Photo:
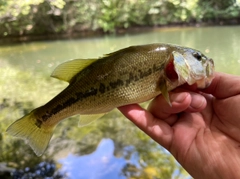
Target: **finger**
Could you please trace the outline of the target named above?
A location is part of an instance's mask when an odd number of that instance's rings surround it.
[[[202,90],[203,92],[211,94],[216,97],[219,98],[225,98],[239,94],[240,94],[240,76],[237,76],[223,73],[215,72],[215,76],[210,86],[206,89]]]
[[[179,88],[173,92],[170,93],[170,98],[172,105],[172,106],[169,105],[163,97],[164,96],[160,95],[153,100],[150,104],[148,108],[149,112],[150,112],[156,117],[165,120],[166,119],[169,121],[174,121],[175,117],[171,115],[174,114],[179,113],[184,111],[189,112],[198,112],[204,109],[205,108],[207,103],[205,97],[197,93],[191,92],[182,92],[187,90]],[[172,122],[171,123],[167,122],[170,126]]]
[[[126,117],[129,119],[141,129],[146,128],[148,122],[147,119],[153,120],[151,119],[153,118],[152,114],[147,111],[137,104],[130,104],[132,105],[128,105],[119,107],[118,108],[124,115]]]
[[[162,119],[164,119],[168,117],[172,114],[178,113],[184,111],[189,106],[191,102],[191,98],[190,94],[186,92],[182,92],[178,93],[171,92],[169,95],[172,106],[169,105],[162,95],[160,95],[153,99],[151,103],[149,104],[148,111],[152,113],[155,117]]]
[[[149,112],[141,107],[137,104],[130,104],[132,105],[123,106],[118,108],[121,112],[137,126],[148,135],[164,147],[167,148],[168,148],[171,142],[172,138],[172,133],[173,135],[172,129],[167,123],[161,120],[154,118],[154,116]]]
[[[155,117],[163,120],[171,126],[176,122],[177,118],[178,118],[176,114],[183,111],[187,109],[191,102],[191,98],[189,93],[185,92],[176,93],[172,92],[169,94],[172,107],[168,103],[161,94],[152,100],[148,107],[148,111]]]
[[[207,105],[207,101],[205,97],[205,96],[202,95],[198,93],[193,92],[189,92],[191,97],[191,102],[189,106],[185,111],[188,112],[199,112],[203,110]]]

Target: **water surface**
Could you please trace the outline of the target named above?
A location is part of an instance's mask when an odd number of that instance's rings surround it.
[[[216,71],[240,75],[240,52],[239,48],[240,34],[240,26],[228,27],[184,28],[157,29],[152,32],[132,35],[126,35],[117,37],[113,36],[105,36],[100,38],[78,39],[56,41],[36,42],[27,43],[4,46],[0,46],[0,139],[1,143],[0,150],[0,173],[1,178],[9,176],[9,171],[13,176],[24,177],[48,177],[56,178],[60,177],[65,178],[111,178],[121,179],[133,177],[138,178],[174,178],[178,177],[185,178],[189,178],[189,176],[175,161],[167,151],[162,148],[127,120],[116,110],[108,114],[101,119],[86,127],[82,128],[76,127],[80,116],[72,117],[60,123],[55,131],[53,138],[45,154],[41,157],[36,157],[30,148],[23,141],[9,136],[4,133],[8,125],[28,112],[37,107],[44,104],[64,88],[68,84],[49,77],[54,68],[61,63],[68,60],[78,58],[95,58],[127,46],[151,43],[171,43],[198,49],[210,57],[214,59]],[[4,168],[5,176],[1,173]]]

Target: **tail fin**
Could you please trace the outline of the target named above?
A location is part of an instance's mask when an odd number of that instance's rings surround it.
[[[25,139],[30,146],[36,154],[37,156],[41,156],[44,152],[45,151],[52,136],[54,127],[48,127],[41,125],[43,126],[38,127],[36,124],[36,119],[34,115],[33,110],[32,112],[25,116],[19,119],[9,126],[6,132],[11,135],[14,136],[24,139]]]

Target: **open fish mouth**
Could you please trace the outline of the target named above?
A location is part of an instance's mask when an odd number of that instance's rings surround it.
[[[211,83],[214,77],[210,78],[204,78],[200,80],[198,80],[196,81],[197,87],[197,88],[202,89],[207,88]]]
[[[197,80],[196,81],[197,87],[200,89],[207,88],[211,83],[214,77],[214,63],[212,59],[208,59],[205,64],[204,67],[205,65],[205,73],[201,79]]]
[[[211,83],[213,78],[214,78],[214,63],[212,59],[208,58],[199,52],[196,52],[188,51],[183,55],[177,52],[173,52],[174,60],[173,60],[175,72],[177,73],[178,78],[178,84],[181,85],[185,83],[189,85],[197,84],[198,89],[199,88],[204,88],[208,87]]]

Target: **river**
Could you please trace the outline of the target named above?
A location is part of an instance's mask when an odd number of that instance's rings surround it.
[[[10,45],[0,46],[0,140],[1,144],[0,149],[0,178],[26,177],[45,178],[49,177],[56,178],[68,178],[72,179],[91,178],[97,179],[106,178],[116,179],[135,178],[174,178],[191,178],[168,152],[153,141],[125,118],[116,110],[110,113],[86,127],[78,128],[78,124],[79,116],[72,117],[60,123],[57,127],[47,150],[43,156],[37,157],[25,142],[9,136],[4,132],[8,125],[28,112],[37,107],[44,104],[62,90],[68,84],[49,77],[51,73],[57,65],[69,60],[78,58],[82,59],[99,57],[103,55],[128,46],[152,43],[171,43],[194,48],[202,51],[205,55],[214,59],[216,71],[240,75],[240,50],[239,46],[240,38],[240,26],[225,26],[223,27],[185,28],[171,28],[155,29],[151,32],[118,36],[111,36],[107,35],[103,37],[93,38],[34,42]]]

